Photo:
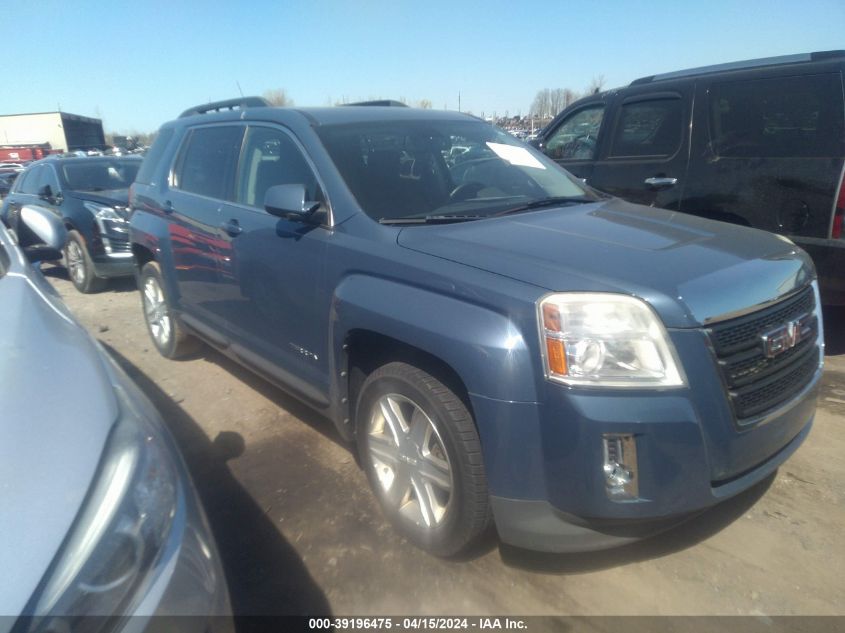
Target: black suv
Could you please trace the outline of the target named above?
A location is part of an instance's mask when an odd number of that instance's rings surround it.
[[[626,87],[585,97],[560,113],[534,143],[550,157],[594,187],[631,201],[772,231],[787,236],[811,254],[818,269],[823,301],[833,304],[845,304],[845,244],[842,223],[845,212],[845,104],[843,100],[844,51],[829,51],[739,62],[668,73],[638,79]]]
[[[64,258],[71,281],[80,292],[93,293],[103,289],[109,278],[132,275],[134,269],[128,237],[128,188],[134,180],[142,161],[140,157],[48,157],[32,164],[19,175],[0,209],[0,218],[14,230],[26,230],[19,222],[21,208],[26,204],[48,209],[62,218],[69,232],[69,238],[64,251]]]

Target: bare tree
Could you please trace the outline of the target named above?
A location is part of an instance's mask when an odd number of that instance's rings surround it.
[[[602,91],[606,83],[604,75],[594,76],[591,81],[588,87],[586,92],[588,95],[597,93]]]
[[[575,91],[569,88],[564,88],[550,89],[546,88],[537,92],[533,102],[529,111],[529,115],[543,119],[548,119],[553,117],[572,103],[579,98],[579,94]]]
[[[288,97],[284,89],[272,89],[264,92],[262,96],[266,100],[273,106],[294,106],[294,100]]]
[[[424,109],[431,109],[433,104],[430,100],[426,99],[421,99],[416,103],[416,107]]]
[[[550,118],[550,97],[551,91],[547,88],[538,91],[531,106],[530,111],[532,115],[541,118]]]

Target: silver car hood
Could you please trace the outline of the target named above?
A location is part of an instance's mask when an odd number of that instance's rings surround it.
[[[107,436],[118,415],[118,405],[96,343],[72,317],[47,281],[28,266],[16,249],[10,247],[8,235],[0,225],[0,249],[8,256],[5,276],[0,274],[0,532],[0,569],[4,570],[0,593],[0,615],[18,615],[25,609],[68,533],[84,501],[98,466]],[[8,626],[15,621],[6,617]],[[8,628],[0,623],[0,632]]]

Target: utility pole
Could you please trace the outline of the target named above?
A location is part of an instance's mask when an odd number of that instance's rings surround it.
[[[461,94],[459,90],[458,95],[458,112],[461,112]]]

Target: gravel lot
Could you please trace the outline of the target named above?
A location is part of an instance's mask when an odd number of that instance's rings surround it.
[[[845,323],[842,310],[826,313],[828,359],[815,427],[805,445],[771,479],[667,534],[613,551],[574,555],[538,555],[503,546],[493,539],[463,561],[442,561],[422,553],[399,538],[383,520],[349,449],[338,438],[331,423],[208,347],[191,361],[168,361],[159,356],[146,334],[134,281],[121,279],[100,295],[80,295],[67,280],[64,269],[45,267],[45,273],[79,319],[138,383],[157,406],[179,440],[211,520],[224,561],[236,614],[434,615],[438,614],[677,615],[845,615],[845,485],[845,332],[832,332]]]

